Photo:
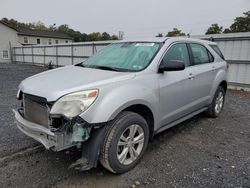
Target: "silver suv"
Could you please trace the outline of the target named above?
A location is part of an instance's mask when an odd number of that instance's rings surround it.
[[[213,42],[187,38],[156,38],[151,40],[129,41],[119,41],[108,46],[94,56],[79,64],[64,67],[41,73],[21,81],[17,97],[21,102],[21,107],[14,112],[18,128],[24,133],[41,143],[48,149],[59,151],[74,147],[82,151],[82,157],[70,166],[80,170],[86,170],[97,166],[98,160],[107,169],[114,173],[123,173],[131,169],[139,162],[147,147],[149,139],[158,133],[167,129],[199,113],[204,112],[211,117],[216,117],[221,113],[224,103],[227,86],[227,64],[217,45]]]

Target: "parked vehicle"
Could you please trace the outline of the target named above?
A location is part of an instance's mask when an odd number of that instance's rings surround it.
[[[150,138],[159,133],[199,113],[204,112],[211,117],[217,117],[221,112],[224,104],[227,87],[227,65],[222,54],[214,42],[185,38],[156,38],[151,40],[133,41],[118,41],[106,47],[94,56],[79,64],[60,68],[41,73],[21,81],[17,97],[21,102],[21,107],[14,112],[18,127],[22,132],[40,142],[48,149],[59,151],[74,147],[82,149],[82,158],[76,161],[72,166],[80,170],[87,170],[97,165],[98,161],[107,169],[114,173],[123,173],[131,169],[139,162],[147,147]]]

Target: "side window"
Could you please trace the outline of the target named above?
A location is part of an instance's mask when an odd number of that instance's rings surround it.
[[[28,37],[24,37],[24,43],[27,44],[28,44]]]
[[[224,60],[225,60],[225,59],[222,53],[217,45],[210,45],[217,54]]]
[[[168,62],[174,60],[183,61],[185,65],[186,66],[190,66],[189,54],[188,52],[187,45],[184,43],[176,43],[178,44],[174,44],[166,53],[163,58],[163,61],[167,63]]]
[[[3,50],[2,53],[2,58],[5,59],[9,59],[9,51],[7,50]]]
[[[209,63],[209,62],[213,62],[214,60],[214,59],[210,52],[202,45],[198,44],[190,44],[191,49],[193,56],[193,60],[195,65]]]

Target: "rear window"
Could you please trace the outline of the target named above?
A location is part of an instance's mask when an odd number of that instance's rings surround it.
[[[210,45],[215,52],[224,60],[225,59],[222,53],[217,45]]]

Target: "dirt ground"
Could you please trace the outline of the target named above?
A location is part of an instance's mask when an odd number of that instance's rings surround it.
[[[129,172],[121,175],[114,175],[108,172],[99,165],[97,169],[93,169],[86,172],[79,172],[67,167],[81,155],[77,152],[67,151],[56,153],[46,150],[38,143],[22,134],[16,127],[11,109],[15,107],[18,103],[15,99],[18,85],[24,78],[45,70],[44,68],[30,65],[18,64],[0,64],[0,164],[0,187],[56,187],[60,188],[69,187],[73,188],[78,187],[99,187],[103,188],[110,187],[209,187],[241,187],[250,188],[250,93],[237,91],[230,91],[227,93],[225,106],[223,112],[219,118],[213,119],[208,118],[201,114],[170,129],[154,137],[139,165]]]

